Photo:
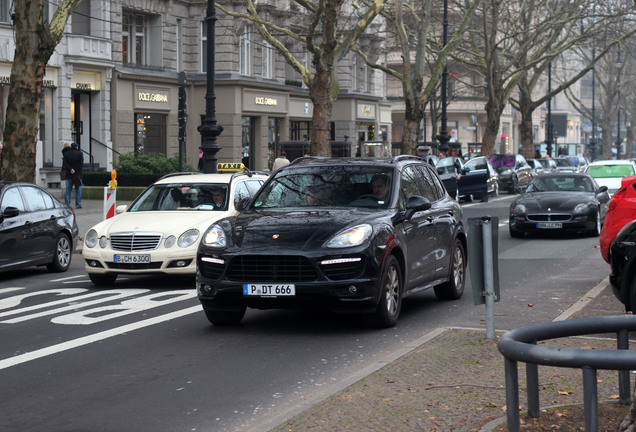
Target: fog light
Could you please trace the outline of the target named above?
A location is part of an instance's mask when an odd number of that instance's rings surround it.
[[[89,261],[89,266],[93,267],[97,267],[98,265],[96,261],[92,260]]]
[[[357,292],[357,288],[353,285],[349,287],[349,290],[350,294],[356,294]]]
[[[182,260],[178,261],[176,263],[177,268],[178,267],[183,267],[187,266],[187,262]]]

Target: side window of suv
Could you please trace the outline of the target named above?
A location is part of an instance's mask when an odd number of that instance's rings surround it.
[[[398,205],[400,210],[403,211],[406,209],[406,203],[407,199],[411,196],[417,195],[421,195],[419,184],[418,177],[420,177],[419,173],[415,170],[413,164],[404,168],[401,175],[401,181],[399,189],[400,196]]]

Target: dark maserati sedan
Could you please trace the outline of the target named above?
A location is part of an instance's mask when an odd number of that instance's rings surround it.
[[[44,189],[34,184],[0,181],[0,272],[31,266],[46,266],[49,271],[62,272],[67,270],[71,261],[72,253],[76,246],[79,231],[73,210],[68,206],[60,202]]]
[[[215,325],[236,324],[243,319],[246,309],[316,308],[345,313],[362,313],[371,326],[392,327],[399,318],[403,297],[431,287],[439,299],[452,300],[462,297],[465,281],[467,241],[460,205],[448,195],[434,167],[418,157],[405,155],[386,159],[336,159],[305,157],[296,160],[270,177],[255,197],[245,202],[241,214],[215,222],[204,234],[197,255],[197,294],[209,321]]]
[[[617,299],[625,305],[625,310],[633,312],[636,305],[636,219],[625,225],[619,232],[615,239],[611,243],[609,253],[609,259],[611,270],[609,279],[613,292]]]
[[[592,177],[586,174],[574,173],[552,173],[540,175],[534,178],[523,194],[516,198],[510,205],[509,218],[509,232],[512,237],[520,237],[525,233],[581,232],[596,236],[600,233],[607,209],[609,198],[607,187],[599,187]]]

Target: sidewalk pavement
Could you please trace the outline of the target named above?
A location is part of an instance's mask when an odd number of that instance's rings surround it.
[[[426,335],[401,351],[348,379],[337,384],[338,389],[329,392],[329,396],[306,401],[296,412],[286,412],[259,426],[258,430],[272,432],[363,431],[420,432],[428,431],[447,432],[490,432],[506,423],[504,359],[498,350],[496,341],[487,339],[485,328],[440,328]],[[578,369],[539,366],[540,402],[542,409],[552,406],[583,404],[582,371]],[[624,314],[624,308],[614,296],[606,278],[555,320]],[[550,346],[593,349],[616,349],[615,335],[598,335],[594,337],[572,337],[547,341]],[[615,401],[618,390],[617,372],[598,370],[598,402]],[[525,364],[519,363],[520,412],[527,411],[527,398],[525,392]],[[496,331],[496,337],[503,335],[506,331]]]
[[[506,423],[504,359],[498,350],[496,340],[487,340],[485,328],[440,328],[424,336],[403,349],[338,383],[312,400],[306,400],[299,408],[281,413],[260,424],[255,430],[275,432],[298,432],[381,431],[404,432],[489,432]],[[540,366],[539,373],[541,407],[583,403],[582,376],[581,370]],[[624,307],[614,297],[607,278],[584,296],[555,320],[624,314]],[[104,219],[104,205],[102,200],[82,200],[82,209],[75,209],[80,233],[79,252],[83,244],[83,238],[91,227]],[[561,346],[603,349],[615,349],[616,343],[611,334],[604,338],[600,337],[573,337],[550,341],[550,346]],[[618,393],[617,374],[611,371],[598,371],[598,402],[613,400]],[[525,378],[525,365],[520,363],[520,411],[526,411]],[[500,337],[506,331],[496,331],[496,338]],[[117,206],[131,202],[117,202]]]

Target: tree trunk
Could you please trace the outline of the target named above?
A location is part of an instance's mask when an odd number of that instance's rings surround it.
[[[490,155],[495,153],[495,143],[499,133],[500,119],[501,114],[503,111],[502,104],[497,100],[492,97],[490,97],[485,107],[487,115],[486,125],[482,139],[482,144],[481,155]]]
[[[310,98],[312,101],[314,110],[313,112],[310,151],[310,154],[314,156],[331,156],[331,152],[329,140],[330,134],[329,120],[332,112],[332,102],[329,94],[330,82],[330,75],[323,70],[319,72],[317,69],[313,84],[310,90]]]
[[[520,135],[522,147],[522,155],[527,158],[534,158],[535,154],[533,131],[533,123],[532,118],[534,110],[533,104],[528,95],[525,91],[520,91],[519,107],[522,119],[521,118],[520,131]]]
[[[419,135],[419,130],[420,122],[423,117],[423,112],[421,108],[417,106],[416,102],[411,101],[409,98],[405,98],[405,120],[402,135],[402,145],[401,154],[408,155],[413,155],[417,154],[417,143]],[[425,136],[423,140],[427,140]]]

